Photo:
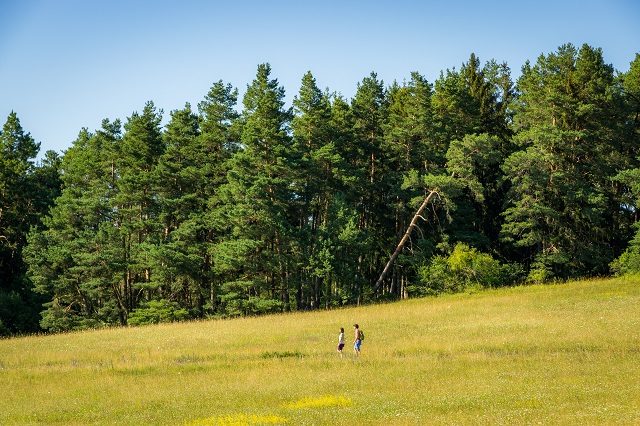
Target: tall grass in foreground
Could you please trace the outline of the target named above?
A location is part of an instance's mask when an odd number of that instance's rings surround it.
[[[0,425],[38,425],[162,424],[173,425],[330,424],[407,425],[442,424],[640,424],[640,278],[583,281],[551,286],[531,286],[330,311],[118,329],[0,340]],[[346,329],[348,338],[354,322],[358,322],[366,334],[361,358],[355,358],[348,342],[343,360],[335,351],[340,326]]]

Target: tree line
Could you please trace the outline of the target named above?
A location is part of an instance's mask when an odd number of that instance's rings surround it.
[[[604,62],[601,49],[567,44],[525,66],[514,84],[507,63],[482,62],[474,55],[458,69],[446,69],[433,84],[415,71],[406,82],[385,85],[374,72],[359,82],[352,100],[318,88],[311,72],[305,74],[290,107],[285,106],[285,90],[262,63],[238,106],[238,90],[228,83],[216,81],[195,110],[187,103],[162,126],[163,114],[151,101],[124,121],[104,119],[99,130],[82,129],[71,147],[61,155],[51,151],[36,165],[39,147],[12,111],[0,134],[0,334],[62,331],[114,325],[131,325],[196,318],[226,317],[322,308],[498,286],[640,272],[640,236],[637,213],[640,200],[640,57],[637,53],[628,72],[622,74]],[[394,261],[389,273],[379,279],[392,254]]]

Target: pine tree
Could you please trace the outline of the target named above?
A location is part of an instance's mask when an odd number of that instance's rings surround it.
[[[294,176],[292,164],[293,151],[289,129],[292,112],[284,107],[285,92],[276,79],[270,79],[271,69],[270,64],[260,64],[255,80],[247,87],[243,102],[241,142],[243,149],[235,154],[231,161],[228,176],[229,182],[220,189],[220,195],[226,210],[220,213],[226,216],[231,229],[227,240],[216,245],[215,258],[217,268],[233,273],[234,278],[223,284],[221,299],[228,314],[250,314],[289,307],[289,273],[294,239],[288,210],[293,198],[291,183]]]
[[[372,72],[369,77],[364,78],[358,85],[356,93],[351,103],[354,120],[354,150],[347,160],[351,162],[359,178],[354,187],[355,193],[359,195],[359,200],[355,201],[360,207],[359,227],[371,235],[370,243],[375,244],[360,254],[358,269],[359,280],[370,284],[366,287],[359,287],[357,295],[359,301],[365,296],[365,290],[370,291],[375,280],[373,271],[380,269],[379,261],[380,249],[393,244],[392,206],[390,207],[390,189],[389,182],[385,180],[387,171],[386,153],[382,147],[384,136],[383,126],[388,113],[388,100],[383,81],[378,80],[377,75]]]
[[[236,110],[238,91],[230,84],[225,84],[220,80],[213,85],[203,101],[198,106],[200,114],[202,132],[197,142],[198,163],[200,167],[203,186],[201,192],[207,200],[203,216],[192,227],[197,234],[197,239],[202,249],[201,289],[208,287],[208,312],[213,315],[219,311],[219,287],[229,277],[224,267],[218,268],[212,256],[216,245],[225,239],[228,234],[230,225],[224,214],[225,207],[220,196],[220,189],[228,182],[227,175],[231,158],[240,148],[240,137],[238,128],[240,117]]]
[[[120,262],[121,244],[114,203],[117,177],[115,170],[116,148],[121,136],[121,123],[104,120],[100,131],[93,134],[83,129],[71,148],[64,155],[61,167],[62,171],[63,189],[43,224],[44,228],[31,233],[28,250],[31,277],[37,291],[47,298],[41,322],[42,327],[50,331],[61,331],[99,326],[103,324],[126,323],[126,311],[117,282],[122,275]]]
[[[39,192],[42,187],[38,183],[37,169],[34,160],[39,151],[40,145],[22,127],[16,113],[11,111],[0,133],[0,336],[8,335],[20,332],[34,332],[39,330],[37,315],[39,302],[34,296],[29,281],[25,278],[26,266],[23,260],[23,249],[26,245],[29,228],[39,222],[40,216],[47,212],[41,209],[48,204],[47,195]]]
[[[334,285],[332,300],[342,304],[358,303],[369,278],[362,274],[363,255],[371,244],[371,238],[368,230],[362,227],[361,216],[362,186],[366,179],[367,169],[354,166],[359,163],[358,153],[360,148],[357,142],[353,109],[343,97],[335,95],[331,99],[331,112],[330,125],[332,146],[337,150],[336,162],[334,196],[328,212],[330,219],[322,230],[327,236],[318,252],[316,270],[327,275]],[[320,306],[320,299],[314,301],[314,306]],[[321,290],[319,287],[314,293],[319,295]]]
[[[640,273],[640,226],[638,220],[638,209],[640,209],[640,82],[640,54],[636,54],[635,59],[630,64],[630,68],[628,72],[620,76],[618,83],[620,90],[626,118],[623,129],[624,135],[620,148],[622,156],[630,160],[630,164],[625,167],[620,167],[620,172],[616,177],[617,186],[621,209],[629,219],[632,224],[632,230],[635,234],[624,251],[611,266],[614,273],[618,274],[635,273]]]
[[[118,177],[118,191],[116,199],[118,216],[117,221],[122,240],[122,262],[124,266],[123,277],[120,285],[123,305],[127,312],[134,309],[147,291],[151,291],[156,284],[152,280],[151,262],[148,250],[157,244],[160,231],[158,197],[154,183],[154,171],[160,157],[165,150],[161,132],[162,111],[157,111],[153,102],[147,102],[141,114],[134,112],[124,125],[125,133],[123,137],[116,166]]]
[[[350,279],[337,273],[340,256],[337,252],[339,232],[331,227],[339,219],[336,215],[335,204],[337,199],[344,199],[345,193],[346,166],[340,146],[344,141],[341,130],[332,119],[332,108],[330,95],[318,88],[312,75],[309,71],[303,78],[300,90],[293,102],[295,115],[292,122],[294,148],[297,160],[296,167],[296,221],[298,233],[300,260],[300,278],[296,287],[296,305],[298,309],[319,307],[342,303],[342,298],[337,296],[346,286],[350,285]],[[339,99],[335,101],[348,110],[348,105]]]
[[[391,256],[392,250],[405,234],[417,207],[424,200],[424,189],[421,185],[416,188],[404,184],[411,175],[421,175],[439,170],[444,162],[433,141],[432,109],[431,105],[432,85],[420,74],[413,72],[410,81],[401,85],[394,83],[389,90],[389,99],[388,116],[383,125],[384,137],[382,148],[386,158],[385,179],[389,184],[389,195],[390,205],[394,207],[395,225],[394,239],[385,249],[385,258]],[[394,264],[395,268],[388,287],[382,287],[382,291],[399,296],[406,297],[406,287],[415,273],[414,265],[422,263],[431,253],[425,245],[423,238],[415,238],[405,253],[411,252],[410,256],[400,255]]]
[[[35,168],[34,159],[39,151],[40,144],[35,142],[29,133],[25,133],[15,112],[11,112],[0,133],[0,246],[8,258],[18,257],[20,247],[24,245],[26,234],[30,225],[27,219],[29,215],[29,189],[29,175],[34,173]]]
[[[159,159],[153,175],[154,192],[158,194],[158,218],[161,235],[152,239],[153,243],[148,250],[151,257],[152,281],[146,285],[151,289],[146,296],[146,302],[171,300],[183,308],[202,311],[203,295],[200,287],[201,258],[198,253],[202,249],[186,223],[203,214],[207,201],[201,190],[206,185],[201,176],[199,158],[197,154],[197,141],[200,136],[200,122],[198,117],[191,109],[190,105],[186,104],[184,109],[172,111],[170,120],[163,135],[165,149]]]
[[[296,309],[302,309],[305,305],[302,300],[310,298],[312,306],[318,306],[320,298],[320,291],[324,290],[321,283],[330,273],[330,268],[318,268],[318,251],[324,237],[321,230],[328,219],[328,208],[331,202],[333,174],[332,169],[336,153],[330,141],[331,135],[329,122],[331,111],[328,95],[320,91],[310,71],[303,76],[301,87],[298,94],[293,101],[293,117],[291,127],[293,134],[293,148],[295,152],[295,201],[291,206],[292,223],[296,225],[297,239],[300,243],[298,250],[299,258],[297,262],[300,266],[296,272],[295,287]]]
[[[472,172],[469,182],[458,182],[457,187],[468,189],[449,199],[453,204],[449,210],[451,225],[446,228],[446,238],[452,241],[460,241],[483,250],[496,249],[500,242],[499,234],[502,224],[500,213],[504,202],[507,185],[500,167],[505,158],[513,152],[511,121],[512,117],[512,105],[515,95],[509,68],[492,60],[482,66],[478,57],[472,54],[467,62],[462,64],[460,71],[448,70],[436,82],[433,100],[434,122],[434,143],[446,153],[449,175],[462,164],[469,166],[463,171]],[[472,148],[476,145],[486,147],[489,140],[490,152],[478,152]],[[480,195],[470,184],[482,189]],[[444,244],[449,250],[453,248],[450,244]]]
[[[604,63],[601,50],[585,45],[579,50],[569,44],[560,47],[557,52],[539,58],[535,65],[526,64],[518,84],[522,92],[517,105],[515,120],[517,134],[515,139],[522,148],[506,160],[504,169],[513,184],[509,197],[512,203],[505,212],[504,235],[507,241],[526,250],[532,264],[530,280],[542,280],[553,277],[566,278],[589,274],[604,273],[613,257],[611,248],[620,236],[616,230],[620,205],[611,189],[613,178],[619,165],[619,147],[616,142],[619,138],[618,109],[615,97],[613,67]]]

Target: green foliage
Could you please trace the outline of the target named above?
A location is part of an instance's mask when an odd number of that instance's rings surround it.
[[[451,142],[447,155],[447,171],[453,176],[461,180],[463,185],[467,187],[474,199],[479,202],[485,201],[485,189],[482,180],[483,175],[482,172],[488,169],[493,169],[502,162],[501,154],[498,148],[500,143],[498,137],[492,137],[487,134],[480,135],[465,135],[462,141],[455,140]]]
[[[628,117],[626,130],[628,134],[627,142],[636,147],[640,144],[640,54],[636,53],[635,59],[631,62],[629,71],[621,77],[621,88],[624,94],[626,112]],[[640,166],[629,169],[621,170],[614,179],[622,186],[622,192],[621,208],[629,214],[636,215],[640,205]],[[636,221],[633,227],[635,234],[625,251],[610,264],[611,271],[616,275],[635,274],[640,273],[640,227]],[[640,161],[640,156],[636,159]]]
[[[611,247],[619,247],[620,242],[629,238],[629,224],[632,219],[616,186],[612,184],[616,168],[626,168],[629,164],[629,157],[621,141],[625,139],[618,117],[621,113],[612,67],[604,63],[601,50],[585,45],[579,50],[569,44],[560,47],[556,53],[540,57],[534,66],[526,65],[518,84],[521,92],[515,111],[516,141],[522,148],[506,159],[502,168],[511,183],[508,206],[503,212],[505,222],[502,228],[503,241],[521,249],[522,257],[529,256],[536,280],[551,278],[564,279],[581,275],[605,273],[613,257]]]
[[[189,319],[189,313],[176,302],[169,301],[165,299],[161,299],[159,300],[152,300],[141,304],[139,308],[134,309],[130,314],[129,319],[129,324],[135,326],[140,326],[168,322],[183,321]]]
[[[483,65],[474,53],[459,69],[446,70],[433,84],[414,71],[406,81],[386,86],[374,72],[361,80],[351,101],[318,87],[312,72],[306,72],[290,109],[285,104],[285,90],[271,74],[270,64],[260,64],[242,99],[242,113],[237,112],[238,90],[218,80],[193,111],[190,104],[171,112],[169,122],[162,128],[162,113],[151,101],[124,122],[105,120],[95,133],[84,128],[62,158],[50,152],[38,167],[31,160],[39,148],[12,113],[1,133],[0,189],[0,333],[46,330],[55,331],[164,321],[187,314],[189,318],[228,317],[335,307],[363,302],[504,286],[523,279],[536,283],[609,272],[609,264],[617,274],[635,270],[638,239],[632,241],[640,188],[639,55],[626,74],[615,75],[612,67],[604,63],[600,48],[564,46],[524,67],[516,87],[511,80],[509,66],[490,60]],[[418,216],[416,210],[434,190],[435,194]],[[378,280],[389,259],[394,263]]]
[[[610,266],[613,274],[617,276],[625,275],[630,274],[640,274],[640,250],[638,250],[637,246],[628,249],[612,262]]]
[[[638,231],[630,242],[629,247],[617,258],[610,264],[611,271],[614,275],[618,276],[630,274],[640,274],[640,228],[637,224]]]
[[[299,351],[274,351],[270,352],[262,352],[262,358],[266,359],[270,359],[277,358],[275,359],[288,358],[304,358],[305,355]]]
[[[47,152],[40,164],[36,165],[34,159],[39,151],[40,145],[22,127],[16,113],[12,112],[0,131],[0,337],[18,333],[31,333],[40,331],[39,320],[39,311],[44,300],[34,291],[33,284],[26,275],[28,265],[25,261],[24,255],[27,244],[27,237],[31,229],[40,229],[40,220],[45,217],[55,198],[59,195],[60,185],[59,171],[60,159],[54,152]]]
[[[419,295],[452,293],[481,288],[495,288],[514,284],[517,280],[521,270],[515,265],[503,265],[488,254],[479,252],[475,249],[459,242],[448,256],[437,255],[428,264],[420,268],[420,282],[409,290]]]

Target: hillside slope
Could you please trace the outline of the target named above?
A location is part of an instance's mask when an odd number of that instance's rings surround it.
[[[211,425],[251,424],[378,424],[382,425],[473,424],[640,424],[640,278],[583,281],[551,286],[530,286],[330,311],[116,329],[0,340],[0,425],[174,424]],[[352,351],[352,326],[356,321],[367,334],[358,359]],[[344,358],[337,356],[336,345],[340,326],[345,328],[347,339]]]

